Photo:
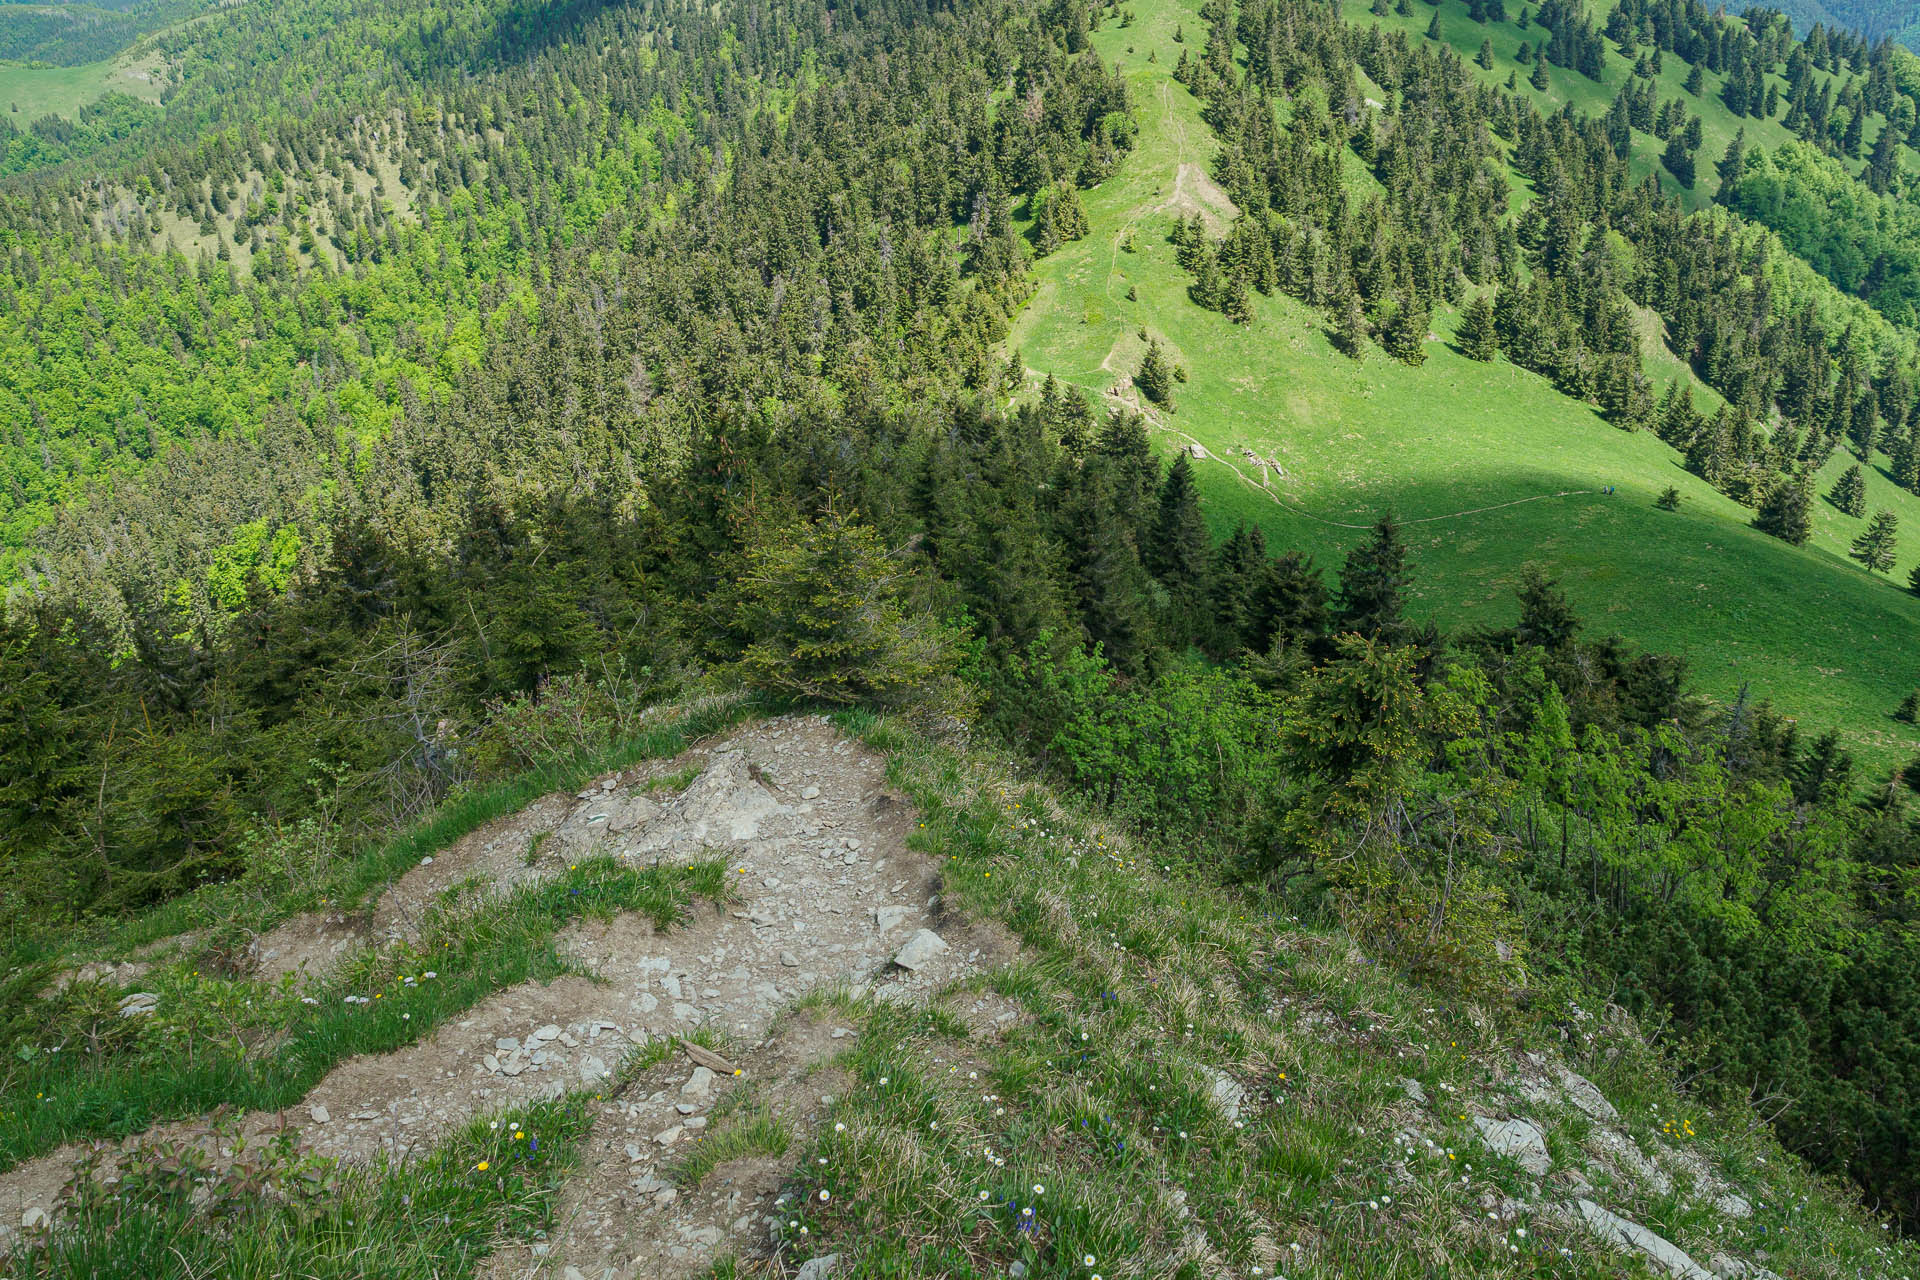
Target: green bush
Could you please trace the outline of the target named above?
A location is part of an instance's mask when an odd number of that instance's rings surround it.
[[[747,546],[746,567],[733,588],[732,622],[750,641],[733,669],[747,686],[783,695],[839,705],[868,704],[889,709],[910,708],[963,718],[970,713],[970,696],[955,676],[963,653],[963,633],[936,617],[922,595],[920,578],[906,552],[888,549],[871,527],[830,507],[817,518],[764,523]]]

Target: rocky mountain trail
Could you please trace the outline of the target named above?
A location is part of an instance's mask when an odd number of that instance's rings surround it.
[[[134,1142],[193,1142],[229,1159],[235,1133],[251,1145],[290,1126],[302,1152],[345,1162],[406,1161],[476,1117],[608,1081],[637,1047],[703,1032],[737,1056],[743,1076],[721,1081],[677,1052],[600,1107],[585,1161],[566,1193],[565,1227],[528,1266],[578,1257],[584,1266],[669,1275],[764,1227],[755,1215],[785,1168],[759,1157],[702,1184],[725,1191],[681,1196],[666,1176],[674,1155],[695,1145],[712,1106],[744,1081],[789,1124],[805,1125],[831,1087],[793,1090],[831,1054],[848,1025],[782,1017],[811,996],[922,1002],[957,980],[1011,960],[1017,948],[1002,929],[945,914],[938,865],[905,845],[914,810],[886,786],[885,757],[840,737],[823,717],[802,715],[747,726],[678,759],[611,779],[577,796],[549,796],[473,833],[402,879],[367,913],[295,920],[263,936],[256,952],[262,973],[305,973],[310,989],[353,947],[408,934],[424,910],[463,883],[480,886],[467,910],[590,849],[641,865],[725,856],[734,902],[697,904],[664,933],[641,914],[575,921],[555,944],[580,974],[501,990],[403,1049],[341,1062],[296,1105],[240,1117],[232,1131],[218,1134],[206,1119],[159,1126]],[[83,1147],[71,1146],[0,1174],[0,1229],[51,1213]],[[676,795],[646,788],[698,762],[702,770]],[[663,1213],[643,1219],[613,1209],[642,1201]]]
[[[483,1274],[493,1280],[550,1275],[598,1280],[636,1280],[702,1273],[719,1255],[757,1252],[770,1237],[778,1200],[793,1171],[792,1148],[804,1145],[846,1083],[833,1061],[856,1037],[857,1020],[830,1005],[785,1017],[767,1037],[734,1057],[739,1074],[731,1077],[675,1059],[645,1073],[603,1104],[584,1153],[560,1198],[557,1227],[547,1238],[496,1252]],[[753,1134],[778,1133],[782,1149],[768,1151]],[[703,1149],[708,1142],[721,1143],[725,1154],[709,1158]]]

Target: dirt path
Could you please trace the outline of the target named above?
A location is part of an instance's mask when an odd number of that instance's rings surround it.
[[[459,883],[512,884],[566,865],[545,857],[595,847],[640,865],[724,853],[740,900],[729,908],[698,905],[682,925],[661,934],[638,915],[578,924],[562,934],[561,947],[594,976],[511,987],[404,1050],[342,1062],[297,1106],[243,1117],[249,1141],[292,1125],[304,1150],[347,1162],[415,1155],[478,1115],[604,1081],[634,1046],[704,1028],[718,1033],[744,1073],[736,1081],[702,1077],[679,1054],[640,1087],[603,1101],[564,1229],[539,1257],[508,1259],[501,1266],[573,1266],[655,1276],[695,1270],[736,1232],[749,1187],[777,1180],[769,1166],[720,1198],[667,1195],[662,1170],[700,1135],[708,1110],[731,1088],[769,1079],[798,1081],[834,1043],[831,1034],[776,1024],[798,999],[823,989],[894,1000],[922,1000],[955,978],[1013,956],[1005,936],[940,914],[938,866],[905,846],[914,810],[886,786],[884,757],[836,734],[823,717],[786,717],[744,728],[698,752],[703,770],[678,796],[646,791],[645,778],[617,780],[573,798],[549,796],[473,835],[396,885],[366,919],[327,928],[325,918],[281,934],[264,962],[314,972],[340,953],[339,939],[406,935],[419,905]],[[0,1230],[9,1233],[32,1213],[50,1211],[79,1151],[67,1148],[0,1175]],[[167,1125],[149,1138],[209,1141],[204,1121]],[[917,937],[933,953],[915,970],[894,963],[903,946]],[[543,831],[542,857],[526,862],[525,846]]]

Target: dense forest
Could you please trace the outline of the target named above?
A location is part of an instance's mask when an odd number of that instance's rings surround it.
[[[104,0],[100,4],[62,1],[50,4],[0,3],[0,62],[20,62],[72,66],[98,61],[120,53],[140,37],[205,10],[205,0]]]
[[[1361,946],[1457,999],[1499,998],[1519,982],[1610,999],[1675,1029],[1705,1088],[1788,1098],[1778,1127],[1795,1147],[1920,1226],[1920,951],[1914,773],[1864,777],[1835,743],[1762,702],[1709,709],[1676,659],[1587,631],[1551,581],[1526,580],[1511,625],[1445,635],[1412,604],[1421,571],[1389,517],[1335,571],[1246,529],[1212,538],[1190,462],[1164,463],[1143,416],[1050,380],[1034,391],[1005,339],[1036,258],[1087,232],[1080,196],[1125,166],[1139,105],[1087,41],[1125,5],[964,3],[523,5],[293,0],[158,38],[177,72],[162,111],[116,106],[32,134],[0,196],[0,506],[11,591],[0,635],[0,865],[10,920],[48,926],[132,912],[252,870],[286,842],[350,842],[622,725],[633,706],[710,678],[831,703],[862,701],[971,723],[1142,827],[1183,836],[1200,871],[1342,917]],[[1823,33],[1797,44],[1777,13],[1727,20],[1694,3],[1540,6],[1534,77],[1585,76],[1606,43],[1725,75],[1735,116],[1784,118],[1800,144],[1704,157],[1689,106],[1631,90],[1606,115],[1540,111],[1441,46],[1358,26],[1303,0],[1210,0],[1178,65],[1221,142],[1212,175],[1241,212],[1217,233],[1195,217],[1174,231],[1195,304],[1233,317],[1275,290],[1319,307],[1343,350],[1418,362],[1436,306],[1463,306],[1469,354],[1535,371],[1628,430],[1646,429],[1783,539],[1805,541],[1811,468],[1842,448],[1920,493],[1920,396],[1903,228],[1920,80],[1891,47]],[[1715,409],[1649,379],[1634,309],[1650,310]],[[1183,371],[1151,346],[1133,382],[1171,409]],[[1695,213],[1681,195],[1717,163],[1722,207]],[[1665,178],[1634,169],[1636,134],[1658,139]]]
[[[1911,7],[1896,0],[1803,0],[1785,0],[1774,6],[1788,14],[1803,32],[1815,26],[1843,28],[1875,41],[1891,38],[1913,47],[1920,43],[1920,18]]]

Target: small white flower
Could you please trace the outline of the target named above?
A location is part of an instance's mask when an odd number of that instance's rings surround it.
[[[1090,1268],[1095,1264],[1095,1256],[1089,1253],[1084,1255],[1082,1261],[1083,1266]]]
[[[831,1198],[830,1190],[822,1189],[818,1194],[818,1199],[823,1203],[829,1202]]]
[[[1035,1183],[1032,1188],[1033,1194],[1037,1196],[1044,1195],[1045,1191],[1045,1185]]]

